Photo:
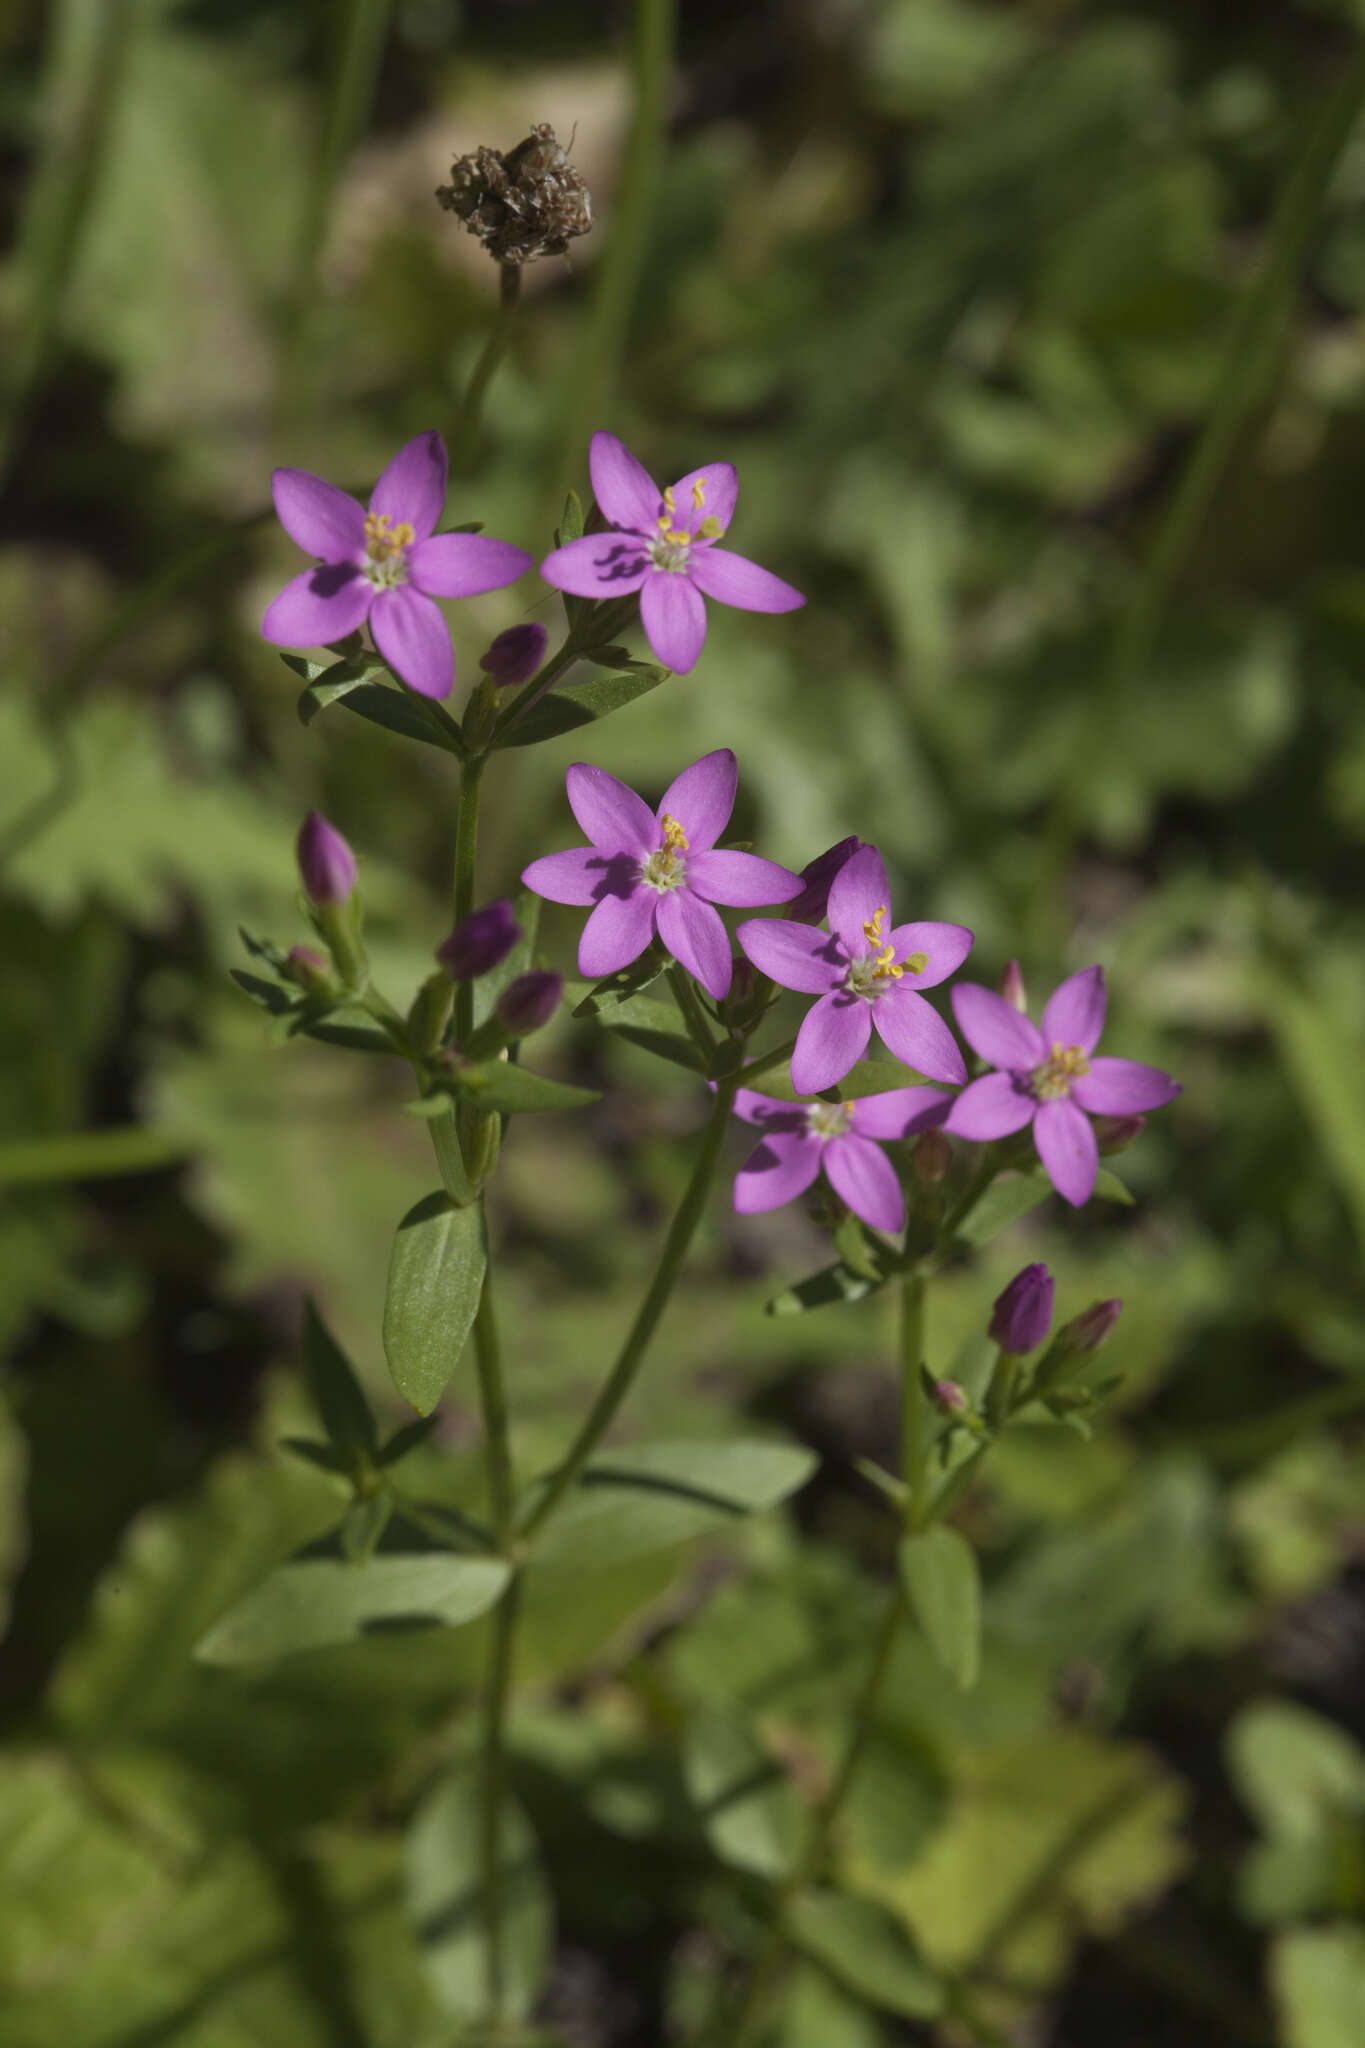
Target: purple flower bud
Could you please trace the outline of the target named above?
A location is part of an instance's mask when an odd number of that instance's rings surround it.
[[[912,1155],[912,1167],[918,1181],[927,1186],[936,1186],[944,1180],[952,1164],[952,1149],[950,1141],[941,1130],[932,1127],[919,1136]]]
[[[940,1413],[950,1417],[967,1411],[969,1404],[965,1391],[959,1384],[950,1380],[938,1380],[933,1383],[933,1403]]]
[[[862,844],[856,836],[850,836],[833,845],[806,865],[800,872],[807,886],[801,895],[783,907],[783,918],[799,922],[818,923],[826,914],[830,887],[843,866]]]
[[[1059,1344],[1063,1344],[1071,1353],[1089,1353],[1095,1351],[1108,1340],[1118,1321],[1123,1307],[1120,1299],[1112,1298],[1094,1303],[1064,1327],[1059,1334]]]
[[[473,913],[459,924],[436,950],[435,956],[453,980],[459,982],[477,979],[490,972],[503,961],[523,936],[508,899],[496,899]]]
[[[321,990],[329,984],[331,971],[327,960],[316,950],[303,945],[296,945],[290,949],[287,958],[287,971],[291,980],[308,991]]]
[[[508,687],[528,681],[543,664],[548,637],[545,627],[535,622],[526,622],[500,632],[479,659],[479,665],[498,687]]]
[[[1094,1129],[1100,1155],[1112,1156],[1123,1151],[1137,1139],[1145,1128],[1146,1118],[1143,1114],[1101,1116],[1094,1119]]]
[[[1047,1335],[1052,1321],[1054,1282],[1045,1265],[1033,1264],[1022,1269],[997,1298],[989,1327],[989,1336],[1007,1353],[1021,1355],[1034,1349]]]
[[[303,888],[308,898],[317,906],[337,906],[347,901],[354,887],[356,876],[355,858],[345,838],[316,810],[310,810],[297,836],[296,855]]]
[[[1002,998],[1020,1012],[1026,1014],[1028,1006],[1024,981],[1018,960],[1009,960],[998,981],[997,990]]]
[[[519,1038],[539,1029],[549,1022],[560,1004],[563,990],[563,978],[557,971],[533,970],[515,978],[504,991],[498,1002],[498,1019],[512,1038]]]

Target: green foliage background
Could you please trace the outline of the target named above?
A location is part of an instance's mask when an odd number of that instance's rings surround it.
[[[334,712],[305,730],[258,616],[298,558],[262,511],[276,461],[363,485],[409,434],[452,427],[492,310],[492,270],[430,198],[453,153],[552,119],[596,190],[601,224],[568,265],[539,266],[449,513],[542,552],[594,426],[612,426],[664,477],[724,455],[743,479],[735,543],[809,592],[805,612],[773,622],[714,608],[704,662],[592,733],[592,757],[648,790],[714,745],[740,755],[742,833],[793,866],[851,830],[883,847],[902,903],[974,926],[981,979],[1018,954],[1035,989],[1096,958],[1110,971],[1113,1048],[1172,1069],[1187,1091],[1122,1163],[1136,1208],[1037,1209],[934,1292],[932,1359],[970,1379],[987,1301],[1021,1263],[1046,1259],[1068,1312],[1119,1293],[1119,1394],[1091,1442],[1069,1429],[1012,1437],[961,1515],[986,1564],[984,1676],[963,1694],[907,1639],[838,1851],[847,1896],[877,1902],[972,1990],[947,2039],[1354,2048],[1365,2036],[1365,1327],[1365,996],[1360,889],[1365,820],[1365,125],[1342,149],[1322,209],[1250,350],[1234,326],[1263,269],[1276,200],[1360,50],[1353,0],[781,0],[683,7],[660,176],[622,155],[635,101],[627,11],[526,0],[55,0],[4,15],[0,601],[0,1332],[9,1351],[0,1384],[0,2004],[13,2048],[440,2048],[459,2039],[465,1949],[414,1935],[458,1839],[483,1627],[322,1652],[262,1673],[195,1665],[191,1647],[253,1576],[336,1519],[333,1483],[277,1449],[310,1421],[295,1362],[299,1299],[314,1290],[395,1427],[378,1334],[393,1225],[433,1178],[402,1075],[314,1044],[279,1049],[228,980],[239,923],[296,940],[290,836],[315,802],[352,838],[383,978],[414,988],[446,927],[452,764]],[[625,1426],[638,1438],[785,1431],[824,1459],[798,1506],[719,1540],[551,1574],[531,1601],[512,1747],[542,1864],[516,1895],[517,1948],[546,2039],[585,2047],[687,2040],[833,1745],[882,1602],[891,1539],[853,1460],[894,1446],[889,1303],[768,1318],[763,1303],[820,1260],[820,1238],[797,1212],[741,1223],[720,1201]],[[606,1092],[593,1111],[514,1124],[494,1208],[520,1464],[549,1465],[584,1408],[680,1185],[699,1088],[568,1021],[546,1036],[545,1070]],[[785,2048],[866,2048],[928,2036],[844,1926],[813,1937],[772,2040]],[[569,837],[565,740],[498,757],[489,776],[483,893]],[[1223,404],[1235,432],[1159,608],[1140,609],[1200,427]],[[437,1499],[471,1485],[476,1409],[466,1367],[414,1469]],[[501,626],[556,610],[533,582],[450,610],[462,677]],[[575,919],[551,912],[541,944],[567,966]]]

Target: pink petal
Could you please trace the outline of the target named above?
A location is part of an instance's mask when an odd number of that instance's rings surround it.
[[[715,600],[737,608],[771,614],[783,613],[804,606],[805,596],[780,578],[744,557],[721,548],[700,543],[692,549],[689,572],[699,589]]]
[[[863,926],[871,922],[879,909],[883,912],[883,943],[887,943],[890,894],[885,867],[878,849],[872,845],[863,845],[839,869],[829,888],[828,923],[853,958],[863,958],[873,950]]]
[[[1070,977],[1058,986],[1048,1001],[1041,1018],[1041,1033],[1049,1049],[1054,1043],[1066,1047],[1078,1046],[1086,1053],[1092,1051],[1102,1032],[1106,1013],[1107,997],[1103,968],[1094,966]]]
[[[364,553],[364,509],[357,500],[337,487],[309,473],[294,468],[277,468],[272,475],[272,492],[276,513],[287,534],[307,553],[326,562],[357,558]]]
[[[967,1071],[961,1050],[945,1022],[922,997],[905,988],[903,982],[887,988],[874,1002],[874,1023],[884,1043],[899,1060],[930,1079],[960,1086],[967,1081]]]
[[[1099,1056],[1090,1058],[1090,1072],[1072,1083],[1071,1098],[1083,1111],[1100,1114],[1124,1115],[1151,1110],[1165,1105],[1181,1092],[1181,1085],[1164,1072],[1142,1063],[1119,1057]]]
[[[655,907],[659,899],[653,891],[639,886],[627,896],[608,895],[593,909],[581,933],[577,957],[579,970],[584,976],[595,979],[614,973],[633,962],[653,938]]]
[[[410,580],[417,588],[435,597],[464,599],[511,585],[533,565],[533,558],[523,550],[505,542],[482,535],[448,533],[433,536],[412,546],[406,559]]]
[[[268,607],[261,625],[262,636],[272,644],[290,647],[323,646],[343,639],[361,625],[369,614],[374,594],[373,588],[350,563],[329,563],[306,571],[289,582]]]
[[[377,593],[370,611],[370,628],[379,652],[404,683],[421,695],[440,699],[450,694],[454,679],[453,653],[447,624],[434,601],[409,585]]]
[[[682,675],[690,673],[700,654],[706,634],[705,606],[701,596],[685,573],[657,570],[647,576],[641,589],[641,617],[647,641],[658,661],[673,672]]]
[[[808,926],[785,920],[750,920],[738,925],[736,936],[741,948],[754,965],[781,987],[808,994],[823,995],[843,984],[849,961],[836,940]]]
[[[663,894],[658,900],[657,919],[659,936],[670,952],[717,1001],[729,992],[733,968],[729,939],[718,912],[686,887]]]
[[[995,1067],[1028,1073],[1045,1060],[1049,1049],[1038,1029],[1005,999],[979,984],[960,984],[952,993],[952,1003],[958,1026],[976,1053]]]
[[[889,1091],[879,1095],[857,1098],[854,1104],[853,1129],[861,1135],[882,1140],[900,1139],[943,1123],[953,1105],[953,1099],[939,1089],[926,1086],[913,1086]]]
[[[955,924],[921,920],[896,927],[887,935],[898,961],[919,953],[927,955],[927,964],[917,975],[905,977],[916,991],[938,985],[956,971],[970,952],[975,936],[969,929]]]
[[[372,493],[369,508],[372,513],[388,516],[394,527],[404,522],[412,526],[417,542],[425,541],[433,532],[443,510],[447,488],[448,463],[445,446],[439,434],[432,430],[416,437],[397,452],[381,474]]]
[[[1024,1128],[1034,1116],[1038,1106],[1034,1098],[1007,1072],[997,1072],[969,1083],[953,1102],[943,1126],[948,1133],[977,1142],[986,1142],[1012,1134]]]
[[[644,468],[617,437],[606,431],[597,431],[591,436],[589,462],[590,476],[596,502],[604,517],[614,526],[653,535],[663,508],[662,493]]]
[[[1034,1122],[1034,1140],[1041,1160],[1057,1191],[1074,1207],[1086,1202],[1093,1191],[1098,1166],[1098,1149],[1093,1130],[1086,1116],[1069,1099],[1059,1098],[1040,1104]]]
[[[802,892],[805,885],[800,877],[771,861],[739,851],[724,850],[687,855],[688,886],[709,901],[733,907],[755,907],[787,902]]]
[[[673,485],[674,511],[670,523],[674,530],[695,534],[698,527],[707,517],[716,519],[723,534],[733,520],[738,491],[737,472],[733,464],[720,461],[689,472]],[[696,504],[693,489],[701,485],[702,504]]]
[[[542,857],[530,863],[522,872],[521,879],[526,886],[547,900],[577,907],[587,907],[600,901],[608,895],[623,897],[631,892],[638,880],[638,865],[628,856],[607,854],[594,847],[570,849]]]
[[[894,1171],[884,1154],[869,1140],[851,1133],[825,1143],[823,1158],[824,1171],[833,1188],[852,1211],[873,1228],[890,1233],[899,1232],[904,1224],[904,1199]]]
[[[670,784],[659,805],[657,817],[672,816],[683,828],[691,853],[701,853],[713,847],[730,820],[737,788],[737,766],[735,754],[727,747],[705,755],[681,772]]]
[[[745,1121],[771,1130],[806,1132],[809,1127],[804,1106],[780,1101],[754,1090],[740,1088],[735,1095],[734,1113]]]
[[[611,533],[599,533],[569,542],[546,557],[539,566],[542,577],[554,587],[573,595],[599,599],[627,596],[641,588],[650,565],[636,540]]]
[[[596,847],[613,854],[625,852],[641,857],[659,847],[662,838],[657,822],[645,802],[631,789],[608,771],[587,763],[573,763],[566,772],[566,792],[577,823]]]
[[[800,1027],[791,1063],[792,1084],[798,1095],[816,1094],[838,1082],[865,1053],[871,1033],[870,1007],[865,1001],[839,993],[824,995],[810,1010]]]
[[[734,1186],[734,1208],[740,1214],[762,1213],[777,1208],[806,1192],[820,1170],[822,1146],[813,1134],[782,1131],[765,1137],[739,1171]]]

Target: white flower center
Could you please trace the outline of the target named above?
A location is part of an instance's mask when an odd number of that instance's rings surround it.
[[[1028,1074],[1028,1087],[1035,1099],[1044,1102],[1069,1096],[1073,1081],[1090,1072],[1088,1059],[1080,1046],[1063,1047],[1054,1042],[1049,1058]]]
[[[822,1101],[808,1106],[806,1112],[809,1131],[821,1139],[826,1140],[843,1136],[852,1128],[854,1116],[854,1104],[850,1102],[831,1103]]]
[[[641,861],[639,873],[641,881],[661,894],[677,889],[686,879],[686,862],[684,856],[688,846],[688,841],[679,822],[667,813],[660,820],[664,835],[664,844]]]
[[[366,545],[366,559],[361,572],[376,590],[395,588],[407,582],[406,552],[415,539],[414,527],[404,520],[392,528],[389,515],[369,513],[365,519],[364,533]]]

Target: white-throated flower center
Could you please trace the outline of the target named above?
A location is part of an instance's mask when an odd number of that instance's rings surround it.
[[[664,836],[664,844],[644,859],[640,867],[640,880],[661,894],[677,889],[685,881],[686,869],[685,854],[689,844],[679,821],[664,813],[660,821]]]
[[[811,1133],[824,1140],[840,1137],[848,1133],[852,1127],[854,1118],[854,1105],[849,1102],[832,1103],[820,1101],[809,1105],[806,1111],[808,1126]]]
[[[1069,1095],[1073,1081],[1089,1073],[1089,1062],[1081,1046],[1063,1047],[1054,1041],[1049,1058],[1029,1073],[1028,1086],[1035,1099],[1042,1102],[1058,1099]]]
[[[392,527],[389,514],[367,513],[364,526],[366,557],[361,574],[378,590],[392,589],[407,582],[406,552],[415,539],[415,530],[409,522],[403,521]]]
[[[922,974],[928,963],[927,953],[915,952],[897,961],[893,945],[883,940],[883,923],[887,915],[887,906],[880,906],[870,920],[863,921],[863,932],[875,952],[851,962],[845,982],[847,992],[871,1001],[904,976]]]
[[[684,572],[689,566],[691,548],[695,540],[709,541],[720,537],[723,531],[720,521],[712,515],[702,518],[694,533],[675,526],[676,510],[674,487],[670,486],[663,491],[663,510],[657,522],[657,533],[647,541],[649,560],[655,568],[673,573]],[[691,486],[693,509],[700,512],[705,502],[705,482],[699,477]]]

